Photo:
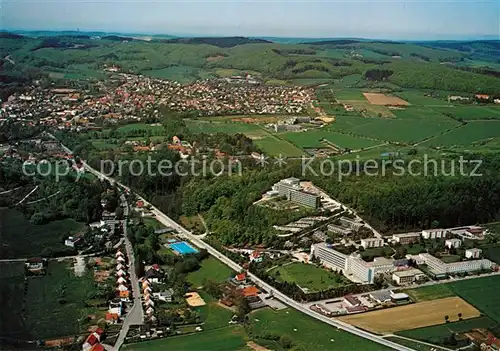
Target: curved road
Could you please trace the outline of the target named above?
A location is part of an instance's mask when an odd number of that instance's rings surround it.
[[[287,304],[291,307],[323,322],[360,337],[396,350],[407,351],[415,351],[407,347],[393,342],[355,327],[347,323],[324,316],[311,310],[300,303],[287,296],[272,286],[262,280],[248,271],[247,275],[255,284],[273,294],[274,297]],[[200,248],[206,249],[212,255],[236,271],[243,271],[242,267],[193,234],[166,215],[142,197],[137,197],[145,203],[150,206],[158,221],[177,230],[180,236],[184,237]],[[129,191],[130,188],[94,169],[84,162],[83,163],[86,169],[90,172],[102,179],[105,179]],[[66,151],[70,152],[72,151],[61,144]],[[117,342],[114,347],[119,346]]]

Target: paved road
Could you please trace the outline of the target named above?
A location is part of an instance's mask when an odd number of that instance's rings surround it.
[[[144,319],[142,306],[141,303],[141,293],[139,288],[139,284],[135,269],[135,258],[132,247],[127,235],[128,231],[127,220],[129,209],[124,193],[120,197],[122,205],[124,209],[124,220],[122,221],[124,238],[122,239],[125,244],[126,251],[129,261],[129,266],[130,280],[132,288],[133,303],[131,308],[128,310],[118,338],[114,346],[114,350],[119,350],[124,341],[129,329],[131,325],[136,325],[143,324]]]
[[[414,351],[413,349],[403,346],[367,332],[341,321],[329,318],[313,311],[282,293],[253,274],[248,272],[247,276],[258,286],[273,294],[274,297],[295,309],[316,319],[350,333],[396,350],[407,351]],[[160,222],[177,230],[180,236],[184,237],[200,248],[206,249],[210,254],[236,271],[243,271],[242,267],[190,232],[160,211],[146,200],[138,196],[146,204],[151,206],[152,211]],[[94,169],[84,162],[83,164],[88,171],[101,178],[108,180],[113,184],[117,184],[130,192],[129,188],[113,179],[108,177]],[[118,349],[121,344],[122,332],[120,336],[115,345],[115,349]],[[122,331],[129,328],[124,324]],[[68,153],[72,151],[63,146]],[[127,251],[130,244],[128,240]],[[136,301],[134,291],[134,302]],[[131,314],[136,311],[132,311],[128,314]]]

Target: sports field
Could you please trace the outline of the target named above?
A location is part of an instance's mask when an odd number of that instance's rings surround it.
[[[351,285],[350,281],[342,275],[333,273],[322,268],[310,264],[300,263],[293,263],[278,267],[270,271],[269,274],[279,281],[294,282],[304,289],[306,289],[310,292],[325,290],[340,286]]]
[[[419,288],[403,290],[403,292],[409,295],[414,301],[419,302],[438,299],[455,296],[457,295],[451,290],[447,284],[434,284],[434,285],[419,287]]]
[[[222,122],[212,122],[196,120],[191,120],[185,122],[191,132],[196,133],[204,133],[213,134],[220,133],[235,134],[239,133],[244,134],[250,138],[254,139],[263,138],[269,134],[257,125],[253,124],[242,123]]]
[[[304,148],[316,148],[328,146],[328,144],[323,143],[322,140],[326,140],[340,148],[359,149],[368,147],[380,144],[380,142],[368,139],[330,131],[319,131],[312,130],[304,132],[289,132],[284,134],[283,137],[299,147]]]
[[[299,157],[303,155],[304,151],[297,147],[292,143],[277,136],[268,133],[268,136],[254,140],[255,145],[264,152],[267,156],[277,156],[281,155],[283,157]]]
[[[475,121],[455,129],[443,135],[439,136],[424,143],[423,145],[432,146],[450,146],[457,145],[461,146],[470,145],[487,141],[491,138],[500,137],[500,121]]]
[[[122,349],[128,351],[153,351],[176,350],[192,350],[215,351],[236,351],[245,349],[246,339],[245,331],[243,327],[233,327],[229,326],[224,328],[196,333],[188,335],[169,337],[162,339],[125,345]]]
[[[480,312],[470,304],[458,297],[449,297],[447,298],[422,302],[381,310],[349,316],[340,317],[339,319],[359,327],[375,333],[392,333],[398,331],[424,327],[439,324],[444,324],[446,315],[450,316],[450,321],[458,320],[458,313],[462,313],[462,319],[468,319],[480,316]]]
[[[360,350],[367,351],[390,350],[383,346],[343,331],[289,308],[277,311],[267,308],[256,310],[249,315],[249,327],[258,344],[261,336],[272,334],[279,337],[284,335],[290,339],[294,346],[301,350],[307,351],[330,350]],[[281,350],[276,345],[273,349]]]
[[[449,284],[451,289],[458,295],[469,303],[472,304],[485,314],[500,324],[500,295],[498,292],[498,288],[500,285],[500,276],[496,275],[482,278],[463,280]]]
[[[396,333],[403,336],[433,343],[441,343],[445,337],[449,337],[453,333],[465,332],[475,328],[484,328],[488,329],[497,325],[494,321],[487,317],[479,317],[466,320],[453,322],[439,325],[402,331]],[[454,316],[450,316],[452,320]]]

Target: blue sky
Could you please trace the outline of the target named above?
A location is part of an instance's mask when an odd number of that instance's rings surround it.
[[[350,1],[346,0],[300,1],[286,0],[276,1],[210,0],[185,1],[153,0],[1,0],[0,26],[4,29],[51,30],[112,31],[127,33],[143,33],[214,36],[224,35],[300,37],[354,37],[400,39],[444,39],[477,38],[485,36],[500,36],[500,0],[451,1],[435,0],[392,0]]]

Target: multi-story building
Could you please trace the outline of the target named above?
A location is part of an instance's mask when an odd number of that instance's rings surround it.
[[[380,257],[375,258],[373,262],[366,262],[358,256],[352,255],[348,258],[346,274],[347,272],[347,277],[355,281],[370,284],[374,282],[374,278],[379,274],[390,272],[395,269],[394,268],[393,260]]]
[[[452,263],[445,263],[439,259],[427,253],[421,253],[419,255],[430,269],[432,273],[438,276],[442,276],[447,274],[451,274],[464,273],[478,271],[484,269],[490,269],[496,264],[491,261],[486,259],[475,260],[469,261],[464,261]]]
[[[420,239],[422,233],[418,232],[416,233],[409,233],[395,234],[392,236],[392,240],[403,245],[405,245],[413,243],[418,243]]]
[[[341,224],[354,230],[359,230],[364,224],[358,221],[345,217],[341,217],[340,220]]]
[[[331,232],[343,235],[347,235],[352,234],[352,230],[348,228],[346,228],[332,224],[331,224],[327,226],[327,230]]]
[[[460,239],[456,238],[451,238],[453,239],[447,239],[445,242],[445,247],[450,248],[448,249],[454,248],[458,248],[461,246],[462,242]]]
[[[384,245],[384,240],[380,238],[369,238],[365,239],[361,239],[361,247],[362,245],[364,249],[371,248],[380,247]]]
[[[467,249],[465,252],[465,257],[469,259],[475,259],[479,258],[482,252],[482,250],[477,248],[473,248],[471,249]]]
[[[340,270],[345,271],[347,267],[348,255],[347,255],[335,250],[325,243],[315,244],[311,245],[311,257],[318,257],[321,261],[321,263],[331,268]]]
[[[272,189],[278,192],[280,196],[285,196],[287,200],[307,207],[316,208],[320,207],[320,196],[315,194],[304,191],[300,185],[300,180],[297,178],[287,178],[273,185]]]
[[[413,268],[413,269],[404,270],[400,271],[394,272],[392,276],[393,281],[399,285],[411,284],[416,281],[425,277],[425,275],[422,271]]]
[[[423,230],[422,233],[422,237],[425,239],[431,239],[446,238],[448,231],[447,229],[429,229],[427,230]]]

